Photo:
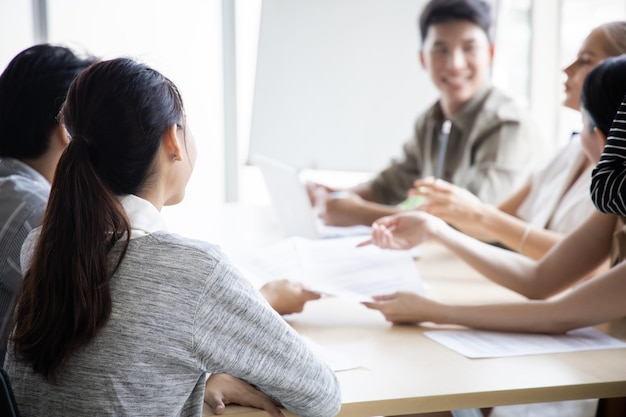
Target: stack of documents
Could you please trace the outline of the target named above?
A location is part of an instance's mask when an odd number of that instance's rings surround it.
[[[268,281],[284,278],[302,282],[310,290],[329,295],[338,296],[356,301],[371,301],[371,296],[391,293],[402,290],[424,293],[424,288],[414,259],[415,251],[385,250],[372,245],[356,248],[357,243],[363,241],[364,237],[353,237],[333,239],[311,240],[298,237],[292,237],[258,250],[235,263],[253,283],[259,286]]]
[[[441,344],[469,358],[487,358],[530,355],[605,349],[621,349],[626,348],[626,343],[601,332],[593,327],[588,327],[571,331],[566,334],[552,335],[546,334],[515,333],[472,330],[449,330],[427,331],[424,335]]]

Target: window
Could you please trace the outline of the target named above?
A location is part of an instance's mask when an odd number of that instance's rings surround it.
[[[495,53],[493,71],[493,83],[500,87],[513,96],[522,104],[529,108],[530,68],[530,55],[532,26],[531,21],[531,0],[498,0],[495,9],[497,14],[495,40]]]
[[[16,2],[14,1],[0,1],[0,39],[2,39],[2,48],[0,48],[0,72],[4,70],[12,58],[18,53],[24,49],[32,45],[34,41],[33,32],[33,15],[31,2],[27,1]]]

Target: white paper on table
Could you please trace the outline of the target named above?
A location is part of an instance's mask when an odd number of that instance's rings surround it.
[[[626,343],[610,336],[592,327],[588,327],[571,331],[565,334],[557,335],[517,333],[471,330],[445,330],[425,331],[424,335],[437,342],[469,358],[488,358],[518,356],[593,350],[626,348]]]
[[[322,239],[329,239],[360,236],[363,240],[371,236],[372,230],[370,226],[360,225],[342,227],[325,225],[322,219],[316,216],[316,227]]]
[[[233,262],[254,285],[259,287],[270,281],[283,278],[287,278],[294,279],[302,276],[301,264],[293,241],[289,239],[285,239],[276,243],[255,251],[251,254],[243,255],[237,257],[233,257]]]
[[[319,359],[328,364],[332,371],[336,372],[349,370],[358,368],[362,365],[355,361],[353,357],[343,354],[319,344],[306,336],[301,336],[307,345],[311,350]]]
[[[359,302],[371,300],[371,296],[391,293],[402,290],[424,293],[424,287],[414,260],[414,251],[386,250],[372,245],[356,248],[357,243],[364,241],[363,237],[351,237],[336,239],[327,239],[313,240],[296,237],[292,237],[259,250],[237,262],[238,266],[253,283],[259,285],[275,279],[284,278],[303,282],[308,289],[328,295],[337,296]]]

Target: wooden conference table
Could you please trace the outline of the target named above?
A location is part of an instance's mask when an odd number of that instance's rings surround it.
[[[431,328],[412,326],[393,326],[386,322],[380,313],[368,309],[357,303],[336,298],[325,298],[307,304],[303,313],[286,317],[290,324],[301,334],[342,355],[348,355],[362,365],[358,369],[336,372],[342,388],[343,404],[339,416],[346,417],[388,416],[424,412],[466,409],[509,404],[626,396],[626,349],[605,350],[486,359],[469,359],[425,337],[422,333]],[[433,243],[421,245],[421,257],[416,261],[431,298],[444,301],[475,302],[522,300],[521,296],[487,281],[440,246]],[[268,416],[264,411],[229,405],[226,414],[243,414],[247,417]],[[205,403],[204,416],[213,415]]]

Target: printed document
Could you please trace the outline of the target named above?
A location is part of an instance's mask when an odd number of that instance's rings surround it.
[[[391,293],[401,290],[424,293],[424,288],[414,259],[415,251],[387,250],[371,245],[359,248],[355,245],[365,239],[361,237],[313,240],[296,237],[286,239],[257,251],[235,263],[253,283],[259,286],[266,282],[277,279],[286,278],[304,283],[307,288],[322,294],[338,296],[359,302],[372,300],[371,296]]]
[[[559,335],[517,333],[471,330],[439,330],[423,332],[425,336],[469,358],[489,358],[513,356],[519,356],[591,350],[626,348],[626,343],[610,336],[592,327],[588,327],[571,331],[565,334]]]

